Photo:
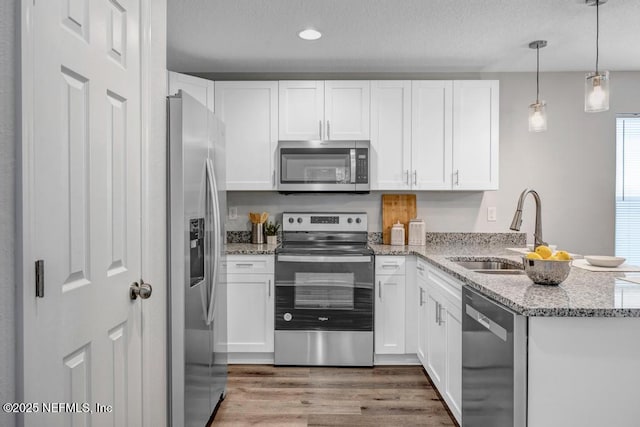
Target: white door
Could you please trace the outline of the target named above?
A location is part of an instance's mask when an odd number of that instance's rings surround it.
[[[455,81],[453,85],[453,190],[498,190],[499,150],[499,82],[494,80],[484,81]]]
[[[377,275],[375,308],[374,312],[375,316],[375,354],[405,354],[405,275],[401,274],[392,274],[390,275]]]
[[[258,82],[243,81],[239,82],[215,82],[215,110],[217,117],[224,122],[226,131],[227,191],[260,190],[272,190],[276,188],[275,175],[275,155],[277,147],[278,129],[278,83],[273,81],[262,81]]]
[[[442,313],[444,326],[446,331],[446,349],[447,365],[446,369],[444,395],[450,409],[459,422],[461,418],[462,368],[461,362],[462,352],[462,338],[461,309],[449,304]]]
[[[274,352],[274,274],[228,274],[227,296],[228,306],[228,330],[227,347],[229,352]]]
[[[371,185],[371,190],[403,190],[411,188],[412,169],[411,162],[411,81],[371,81]]]
[[[452,81],[412,81],[412,153],[413,169],[411,179],[414,190],[451,190],[452,142]]]
[[[417,355],[423,366],[426,370],[427,364],[427,342],[428,330],[427,325],[429,320],[428,317],[428,312],[426,285],[422,280],[418,279],[418,296],[419,300],[418,302],[419,306],[418,317],[418,344]]]
[[[278,82],[279,90],[279,140],[319,140],[323,138],[324,120],[324,81],[303,80],[301,81],[282,81]]]
[[[142,386],[141,381],[141,299],[130,300],[129,286],[141,276],[141,231],[140,158],[141,154],[139,2],[132,0],[87,1],[73,0],[40,1],[31,9],[33,24],[26,37],[33,51],[32,68],[26,70],[25,79],[32,79],[33,105],[26,115],[29,119],[25,144],[31,144],[32,155],[23,161],[30,167],[25,184],[25,210],[30,215],[25,226],[25,266],[33,266],[36,260],[44,260],[44,297],[36,298],[33,275],[25,274],[23,301],[24,315],[24,402],[41,402],[40,413],[23,417],[26,426],[141,425]],[[78,403],[79,412],[45,413],[45,402]]]
[[[445,374],[446,360],[445,335],[445,329],[442,325],[441,316],[442,312],[439,300],[439,295],[435,294],[429,286],[426,293],[427,315],[427,321],[426,325],[427,331],[426,354],[427,364],[426,370],[439,391],[442,389]]]
[[[325,140],[368,140],[370,135],[370,81],[346,80],[348,81],[325,81]]]

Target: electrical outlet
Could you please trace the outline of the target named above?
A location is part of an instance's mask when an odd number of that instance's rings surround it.
[[[229,207],[228,212],[228,219],[233,220],[237,219],[237,207]]]
[[[487,210],[487,221],[494,222],[497,220],[497,212],[496,207],[488,207]]]

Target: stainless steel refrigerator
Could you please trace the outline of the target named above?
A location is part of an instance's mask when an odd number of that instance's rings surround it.
[[[223,219],[226,211],[224,127],[210,110],[184,91],[180,91],[175,95],[168,97],[168,208],[169,346],[169,417],[172,426],[205,426],[214,415],[225,394],[227,377],[226,340],[226,275],[224,257],[224,246],[226,235]]]

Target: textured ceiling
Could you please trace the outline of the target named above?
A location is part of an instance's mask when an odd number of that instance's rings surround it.
[[[540,51],[541,71],[566,71],[591,70],[595,64],[596,9],[584,5],[584,0],[168,0],[168,66],[170,70],[192,72],[455,72],[535,71],[535,52],[527,47],[530,41],[546,39],[549,45]],[[600,68],[611,70],[640,70],[640,0],[610,0],[600,7]],[[296,32],[308,26],[323,32],[323,38],[310,42],[299,39]]]

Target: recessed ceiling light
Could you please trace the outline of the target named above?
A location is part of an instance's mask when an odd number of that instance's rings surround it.
[[[299,37],[305,40],[315,40],[319,39],[322,35],[319,31],[312,29],[307,29],[300,31],[298,34]]]

